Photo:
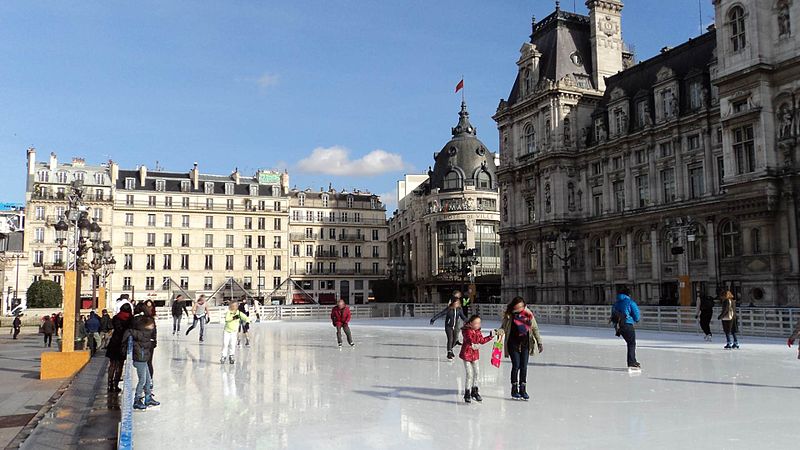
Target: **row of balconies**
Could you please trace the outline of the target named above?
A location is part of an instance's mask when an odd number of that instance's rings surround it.
[[[306,241],[329,240],[336,240],[346,242],[366,242],[366,235],[352,234],[338,234],[335,239],[331,239],[323,235],[317,234],[295,233],[290,233],[290,241]]]
[[[375,271],[370,268],[358,270],[354,269],[314,269],[310,270],[302,269],[290,269],[290,275],[296,275],[300,276],[305,275],[363,275],[386,276],[389,272],[385,269],[379,269]]]

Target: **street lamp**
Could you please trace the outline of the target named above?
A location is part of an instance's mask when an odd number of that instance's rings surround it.
[[[388,263],[390,271],[394,274],[393,276],[395,280],[396,288],[395,294],[399,297],[400,295],[400,280],[404,275],[406,265],[403,259],[396,258]]]
[[[670,243],[670,252],[677,257],[684,255],[682,259],[684,264],[682,271],[679,263],[679,272],[685,273],[685,275],[679,275],[679,282],[683,284],[683,288],[680,291],[679,297],[685,297],[686,292],[685,288],[688,288],[691,298],[679,303],[689,305],[694,299],[695,293],[691,284],[690,265],[690,258],[685,246],[695,241],[698,230],[697,222],[689,215],[665,219],[665,226],[667,230],[667,237]]]
[[[564,274],[564,301],[565,305],[570,305],[569,280],[569,272],[575,256],[576,245],[579,238],[577,233],[564,228],[558,233],[553,233],[546,237],[546,242],[548,249],[549,255],[557,258],[561,261]],[[559,252],[558,241],[562,242],[562,251]]]
[[[458,251],[452,250],[448,253],[452,263],[451,272],[458,275],[460,279],[462,296],[466,296],[466,280],[469,279],[470,284],[474,284],[475,275],[473,270],[473,266],[478,266],[480,262],[477,256],[477,250],[474,248],[467,248],[465,242],[462,241],[457,245]],[[469,298],[470,302],[475,299]]]

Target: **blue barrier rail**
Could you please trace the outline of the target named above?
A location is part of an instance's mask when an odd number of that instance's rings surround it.
[[[129,336],[127,348],[127,356],[125,362],[123,378],[123,391],[121,409],[121,420],[119,425],[118,440],[118,444],[117,448],[120,450],[133,450],[133,412],[134,394],[135,396],[133,381],[133,338]]]

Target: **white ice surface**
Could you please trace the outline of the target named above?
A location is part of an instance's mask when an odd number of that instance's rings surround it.
[[[442,324],[428,326],[427,319],[354,321],[351,326],[357,347],[337,350],[334,329],[329,323],[273,322],[254,324],[251,330],[251,347],[238,349],[235,365],[220,365],[221,327],[207,327],[206,343],[198,344],[196,330],[188,337],[172,338],[167,322],[159,325],[160,339],[154,357],[156,395],[162,406],[134,415],[134,444],[136,449],[275,448],[308,449],[570,449],[593,448],[678,449],[796,449],[800,438],[800,361],[784,340],[743,338],[740,351],[725,351],[720,336],[710,345],[698,335],[639,331],[638,358],[645,369],[641,375],[630,375],[625,368],[625,342],[613,336],[613,330],[555,326],[541,326],[546,352],[531,359],[528,376],[531,402],[510,401],[510,361],[505,358],[499,370],[490,365],[491,343],[482,347],[480,387],[484,403],[463,404],[464,369],[461,361],[447,362]],[[484,320],[484,331],[498,325]]]

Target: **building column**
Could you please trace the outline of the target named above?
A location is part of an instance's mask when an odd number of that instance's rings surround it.
[[[683,165],[683,155],[684,139],[681,137],[673,139],[673,146],[675,158],[675,166],[674,168],[676,192],[676,202],[679,202],[687,198],[686,194],[685,179],[685,168]]]
[[[712,153],[711,132],[711,128],[707,127],[702,130],[704,158],[704,167],[703,171],[705,196],[710,196],[714,194],[714,179],[715,161]]]
[[[438,243],[438,232],[435,221],[431,226],[430,235],[432,253],[431,264],[431,271],[430,275],[433,276],[437,275],[439,272],[439,261],[438,254],[439,256]]]
[[[655,305],[659,304],[660,298],[660,284],[659,284],[661,277],[661,254],[659,250],[658,235],[658,230],[656,226],[652,226],[650,231],[651,251],[651,277],[656,286],[652,286],[652,300]]]
[[[614,282],[613,269],[613,257],[611,251],[611,233],[607,232],[603,238],[603,243],[605,250],[605,268],[606,290],[606,299],[613,299],[613,286]]]
[[[624,153],[623,159],[625,174],[624,188],[625,202],[625,206],[624,210],[627,211],[631,210],[634,206],[636,202],[634,200],[635,198],[633,193],[635,181],[631,173],[631,151],[627,149]]]
[[[649,176],[650,204],[663,204],[663,194],[662,189],[660,189],[658,172],[657,171],[656,161],[658,154],[658,147],[649,155]]]
[[[713,217],[706,220],[705,228],[706,226],[707,266],[708,277],[709,283],[713,283],[715,287],[712,292],[716,291],[718,287],[716,285],[718,279],[717,264],[718,258],[719,258],[717,245],[715,223]]]
[[[606,156],[602,161],[603,167],[603,214],[607,214],[613,210],[612,197],[609,174],[609,160]]]
[[[627,278],[630,283],[635,283],[635,269],[634,246],[634,242],[633,229],[629,228],[626,233],[626,242],[627,264]]]

